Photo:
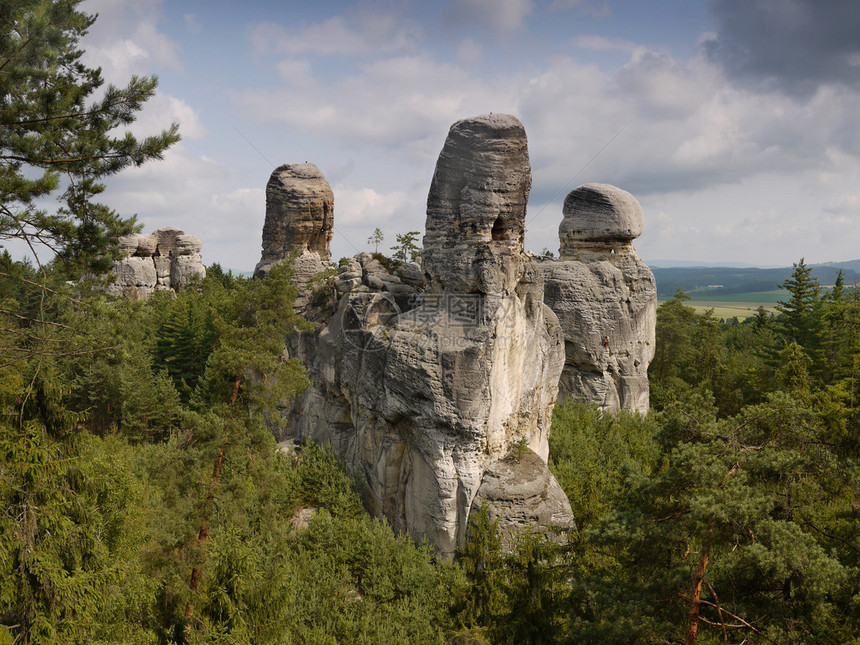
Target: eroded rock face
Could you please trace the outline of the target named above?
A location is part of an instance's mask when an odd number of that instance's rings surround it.
[[[545,461],[531,450],[519,451],[515,449],[505,457],[497,461],[486,471],[474,502],[474,506],[485,505],[489,512],[489,521],[498,520],[504,546],[510,547],[513,538],[531,525],[554,526],[569,524],[569,503],[565,493],[546,467]]]
[[[151,234],[133,234],[120,237],[118,241],[118,248],[124,256],[115,262],[112,272],[116,275],[114,282],[107,287],[107,292],[112,295],[144,300],[155,290],[171,290],[176,291],[188,285],[193,279],[205,277],[205,270],[200,253],[203,245],[197,236],[185,235],[183,231],[174,227],[164,227]]]
[[[299,290],[296,306],[298,312],[305,315],[312,299],[312,289],[308,287],[308,280],[331,267],[330,243],[333,235],[334,196],[330,186],[321,171],[312,163],[284,164],[273,171],[266,188],[266,212],[262,243],[262,256],[254,271],[255,277],[264,277],[274,265],[294,256],[293,271],[294,281]]]
[[[367,482],[367,503],[396,529],[431,542],[442,555],[450,555],[463,540],[476,499],[485,499],[505,527],[516,528],[527,519],[568,529],[574,524],[569,504],[546,467],[550,421],[564,359],[563,335],[557,318],[543,302],[543,282],[537,264],[522,252],[525,206],[531,180],[525,132],[514,116],[489,115],[458,122],[452,127],[441,154],[428,199],[423,261],[391,272],[366,253],[345,263],[331,286],[334,311],[318,331],[292,337],[290,355],[304,358],[313,384],[284,414],[278,434],[330,444],[338,455]],[[529,446],[528,473],[503,465],[515,442]],[[528,478],[528,496],[515,486],[508,497],[505,483]]]
[[[544,301],[557,315],[564,331],[566,354],[565,365],[559,386],[559,397],[596,403],[604,410],[626,409],[646,413],[649,406],[648,366],[654,355],[656,312],[656,284],[652,272],[637,256],[632,242],[643,230],[643,214],[637,200],[628,192],[606,184],[587,184],[572,191],[566,198],[560,228],[560,262],[542,262],[541,268],[545,281]]]
[[[436,166],[428,197],[426,231],[424,239],[423,267],[433,280],[449,289],[465,293],[510,293],[518,282],[523,260],[524,213],[531,184],[531,178],[526,136],[522,124],[514,117],[497,114],[459,121],[452,126]]]

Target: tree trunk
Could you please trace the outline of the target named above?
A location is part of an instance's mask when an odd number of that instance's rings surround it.
[[[695,645],[698,630],[700,603],[701,589],[705,573],[709,560],[709,548],[706,548],[699,562],[694,575],[688,617],[687,630],[684,645]]]
[[[222,445],[214,465],[212,477],[209,486],[205,504],[203,522],[198,537],[198,547],[202,548],[208,536],[208,526],[214,501],[215,488],[218,482],[224,453],[224,448]],[[198,590],[201,573],[201,566],[195,566],[192,570],[189,586],[193,597]],[[185,643],[188,643],[188,638],[191,628],[190,622],[193,615],[193,600],[189,600],[184,613],[186,623],[185,630]]]
[[[231,404],[236,402],[238,395],[241,379],[242,374],[240,373],[236,378],[233,389],[230,401]]]

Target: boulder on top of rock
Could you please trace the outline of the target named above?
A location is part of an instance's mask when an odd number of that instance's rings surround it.
[[[178,256],[186,256],[199,254],[202,249],[202,243],[197,236],[181,234],[175,237],[174,246],[174,253]]]
[[[156,254],[164,257],[173,255],[175,248],[175,241],[178,236],[184,235],[184,231],[175,227],[169,226],[157,229],[154,234],[157,239],[157,249]]]
[[[640,203],[628,192],[609,184],[591,183],[579,187],[570,192],[565,200],[563,208],[563,219],[559,227],[560,249],[560,259],[576,259],[584,253],[609,253],[625,250],[632,240],[640,236],[643,230],[644,218]]]
[[[557,315],[565,335],[566,360],[559,386],[559,399],[571,398],[595,404],[606,410],[626,409],[646,413],[649,407],[649,389],[647,371],[654,354],[656,311],[656,285],[652,272],[638,257],[631,241],[643,231],[644,217],[638,201],[628,192],[607,184],[587,184],[572,191],[566,198],[560,228],[560,261],[540,263],[545,282],[544,301]]]

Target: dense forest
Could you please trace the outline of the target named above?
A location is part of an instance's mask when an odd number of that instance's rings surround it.
[[[720,321],[685,306],[682,292],[658,309],[657,355],[651,367],[652,410],[648,415],[608,414],[571,401],[557,408],[550,437],[551,467],[570,499],[579,527],[561,543],[537,532],[522,536],[508,554],[486,513],[477,512],[467,542],[452,563],[435,561],[432,551],[365,514],[358,484],[322,447],[307,445],[281,452],[263,422],[272,402],[300,391],[306,381],[303,366],[281,358],[285,334],[306,324],[292,314],[290,272],[284,267],[262,281],[234,277],[214,264],[198,287],[136,303],[70,284],[53,264],[41,271],[1,255],[3,306],[0,453],[0,622],[6,642],[275,643],[853,643],[860,632],[860,474],[856,406],[860,293],[841,284],[824,294],[801,261],[785,286],[792,295],[775,318],[763,312],[745,321]]]
[[[295,315],[289,266],[278,267],[264,280],[248,280],[210,265],[205,279],[179,293],[157,292],[147,302],[109,298],[94,275],[111,265],[111,239],[136,229],[136,223],[96,203],[104,177],[159,157],[178,137],[175,126],[144,140],[117,134],[155,91],[155,79],[133,78],[126,88],[102,87],[100,73],[81,64],[78,40],[94,19],[77,11],[78,1],[19,0],[0,4],[0,238],[31,249],[28,261],[0,250],[0,643],[366,643],[817,644],[860,644],[860,436],[858,432],[860,291],[838,280],[825,292],[801,259],[783,285],[788,295],[775,317],[764,311],[742,322],[695,313],[680,291],[658,309],[656,356],[650,368],[652,408],[648,415],[611,414],[571,401],[556,407],[550,439],[550,466],[571,501],[578,528],[564,536],[527,532],[507,551],[485,509],[475,513],[466,542],[451,563],[369,515],[362,505],[361,484],[320,445],[279,448],[264,422],[276,403],[299,393],[308,383],[303,365],[284,358],[285,338],[309,324]],[[58,194],[62,206],[49,212],[46,199]]]

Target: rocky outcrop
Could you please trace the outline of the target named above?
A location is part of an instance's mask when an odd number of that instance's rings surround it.
[[[299,313],[306,314],[313,298],[314,287],[308,287],[308,281],[331,267],[330,243],[333,233],[334,196],[330,186],[321,171],[312,163],[284,164],[273,171],[266,186],[266,213],[263,232],[262,256],[254,271],[255,277],[264,277],[274,265],[292,257],[293,279],[299,291],[295,307]]]
[[[394,269],[365,253],[343,264],[331,283],[331,306],[316,332],[301,333],[290,339],[290,354],[304,359],[313,385],[284,410],[277,434],[326,443],[365,481],[368,505],[397,529],[429,541],[442,555],[450,555],[465,538],[469,517],[477,502],[486,501],[492,517],[512,531],[530,521],[569,529],[574,524],[569,504],[546,466],[550,421],[564,359],[564,340],[557,316],[543,303],[543,282],[538,264],[522,251],[525,210],[531,179],[525,132],[517,119],[503,115],[488,115],[454,123],[442,150],[429,192],[423,261]],[[283,231],[282,239],[298,239],[299,234]],[[312,251],[327,258],[327,249]],[[284,212],[297,212],[292,206],[284,205]]]
[[[133,234],[120,237],[118,241],[118,249],[123,256],[115,262],[112,272],[115,276],[114,280],[107,288],[108,294],[146,300],[153,291],[177,291],[190,283],[193,279],[206,277],[200,253],[203,245],[197,236],[187,235],[182,230],[172,227],[164,227],[151,234]]]
[[[425,270],[437,284],[461,293],[510,293],[518,283],[523,269],[524,257],[522,253],[525,208],[531,185],[530,167],[525,132],[519,121],[506,115],[489,115],[478,119],[460,121],[453,126],[437,163],[427,202],[427,217],[423,256]]]
[[[564,331],[566,359],[559,387],[560,400],[569,397],[598,404],[604,410],[626,409],[646,413],[649,405],[648,367],[654,355],[656,311],[656,285],[652,272],[637,256],[632,241],[642,233],[643,213],[638,201],[628,192],[607,184],[587,184],[572,191],[566,198],[560,228],[560,261],[540,264],[545,281],[544,301],[556,314]]]
[[[490,466],[485,473],[472,507],[487,506],[490,521],[498,519],[504,547],[510,547],[513,537],[532,526],[564,526],[570,524],[569,504],[565,493],[546,467],[545,461],[531,450],[521,451],[515,448],[507,455]]]

